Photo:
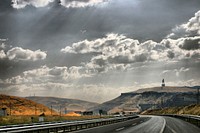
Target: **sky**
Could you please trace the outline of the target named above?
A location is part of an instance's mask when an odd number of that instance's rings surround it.
[[[101,103],[112,99],[120,95],[120,93],[134,91],[141,88],[160,86],[164,77],[167,86],[193,86],[200,85],[200,0],[98,0],[0,0],[0,93],[19,96],[49,96],[79,99]]]

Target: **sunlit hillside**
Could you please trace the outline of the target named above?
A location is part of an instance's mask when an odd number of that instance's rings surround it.
[[[23,98],[15,96],[12,96],[0,94],[0,108],[6,108],[8,116],[9,115],[39,115],[43,113],[45,113],[45,115],[51,115],[52,112],[52,115],[56,115],[57,114],[53,109],[51,113],[51,109],[41,104],[39,104],[33,101]]]
[[[149,110],[142,112],[142,114],[187,114],[196,115],[200,115],[200,105],[196,105],[195,104],[191,105],[182,107],[175,107],[165,108],[161,109]]]
[[[131,92],[123,93],[118,97],[112,100],[106,102],[97,106],[90,108],[90,110],[97,111],[101,109],[108,111],[109,113],[113,113],[123,111],[139,112],[145,110],[149,108],[156,108],[171,107],[186,106],[191,104],[195,104],[197,101],[196,97],[197,91],[197,89],[195,89],[187,87],[165,86],[167,87],[156,87],[141,89]]]
[[[26,98],[36,102],[39,103],[40,103],[50,108],[52,107],[53,109],[58,111],[59,112],[61,107],[61,111],[64,113],[71,111],[71,112],[76,111],[85,111],[89,108],[91,108],[95,106],[97,106],[100,104],[93,102],[86,101],[75,99],[62,98],[54,97],[45,97],[37,96],[34,96],[30,97],[26,97]]]

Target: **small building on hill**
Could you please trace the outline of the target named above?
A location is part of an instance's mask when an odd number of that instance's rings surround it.
[[[0,111],[0,116],[7,116],[7,109],[5,108],[1,108]]]
[[[93,115],[93,111],[86,111],[82,113],[84,114],[82,115]]]
[[[43,113],[39,115],[39,122],[44,122],[44,120],[45,114]]]

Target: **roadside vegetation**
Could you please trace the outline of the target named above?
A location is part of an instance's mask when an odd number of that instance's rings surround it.
[[[68,112],[67,114],[63,114],[63,112],[61,116],[59,110],[58,112],[43,105],[27,99],[19,97],[6,95],[0,94],[0,107],[1,113],[0,118],[0,126],[11,125],[23,124],[38,123],[39,121],[39,115],[42,115],[43,113],[44,121],[45,122],[65,121],[77,120],[90,119],[100,118],[100,116],[96,115],[97,116],[91,115],[81,115],[74,112]],[[5,113],[3,113],[2,114],[2,109],[5,109]],[[106,116],[104,117],[108,117],[110,116]],[[5,115],[1,116],[3,114]]]
[[[142,114],[156,114],[154,115],[159,114],[185,114],[196,115],[200,115],[200,107],[199,103],[198,105],[196,104],[191,105],[182,107],[172,107],[160,109],[147,110],[141,113]]]
[[[23,124],[38,123],[39,121],[39,116],[33,116],[27,115],[29,116],[23,115],[14,115],[16,116],[12,115],[14,116],[0,116],[0,126],[11,125]],[[44,122],[49,122],[62,121],[66,121],[81,120],[92,119],[101,118],[103,117],[101,117],[97,115],[95,116],[45,116],[44,118]],[[107,117],[109,116],[105,116],[104,118]]]

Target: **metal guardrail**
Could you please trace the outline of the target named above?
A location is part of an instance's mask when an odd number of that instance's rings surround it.
[[[168,116],[180,119],[186,121],[199,127],[200,127],[200,116],[192,115],[183,115],[169,114],[170,115],[166,115],[164,116]]]
[[[50,123],[35,125],[18,126],[10,127],[5,127],[0,129],[0,133],[7,133],[5,132],[14,133],[19,133],[17,132],[24,133],[59,133],[75,131],[83,129],[85,129],[99,126],[106,125],[116,123],[129,120],[140,117],[135,115],[133,116],[131,116],[111,118],[90,120],[81,121],[67,122],[54,123]]]

